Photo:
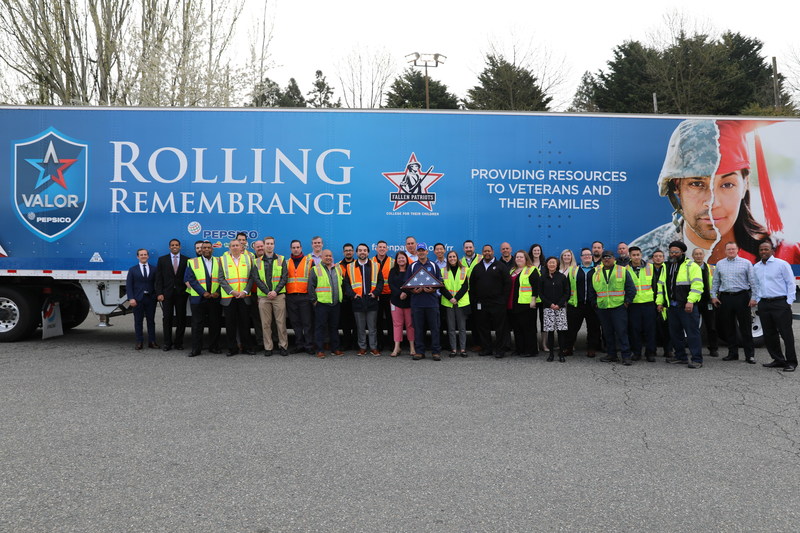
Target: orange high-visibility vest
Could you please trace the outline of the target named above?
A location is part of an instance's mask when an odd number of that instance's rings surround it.
[[[351,287],[358,296],[363,296],[363,286],[364,286],[361,273],[361,268],[355,268],[359,261],[350,262],[347,267],[348,276],[350,280]],[[371,287],[374,291],[374,287],[377,285],[378,271],[379,271],[376,264],[371,265],[371,272],[370,276],[371,280]]]
[[[394,266],[394,260],[387,255],[383,265],[381,268],[376,256],[373,256],[372,260],[375,266],[380,267],[382,275],[383,275],[384,285],[382,290],[382,294],[391,294],[391,289],[387,281],[389,276],[390,269]]]
[[[294,261],[291,257],[287,260],[288,278],[286,286],[286,292],[290,294],[297,293],[308,293],[308,280],[311,269],[314,265],[313,259],[310,254],[303,257],[296,268]]]

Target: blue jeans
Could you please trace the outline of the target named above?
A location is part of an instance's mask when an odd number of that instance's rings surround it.
[[[668,310],[668,318],[671,340],[674,351],[674,357],[679,360],[687,360],[686,348],[687,344],[690,352],[692,361],[702,363],[702,347],[699,317],[700,317],[698,305],[694,305],[691,313],[685,312],[683,303],[676,306],[670,306]]]

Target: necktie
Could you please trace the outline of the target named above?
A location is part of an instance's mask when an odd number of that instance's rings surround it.
[[[147,264],[143,264],[142,267],[143,275],[145,279],[149,276],[148,275]]]
[[[178,268],[178,258],[175,256],[172,257],[172,262],[174,274],[177,274]]]

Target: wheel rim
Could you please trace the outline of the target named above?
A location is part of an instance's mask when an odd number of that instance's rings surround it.
[[[20,309],[14,301],[4,297],[0,297],[0,333],[11,331],[13,329],[17,326],[20,320]]]

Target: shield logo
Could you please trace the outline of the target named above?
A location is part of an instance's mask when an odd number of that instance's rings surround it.
[[[85,212],[88,194],[88,145],[67,136],[52,127],[34,137],[13,143],[12,193],[16,214],[25,227],[44,240],[52,242],[62,238],[75,228]]]

